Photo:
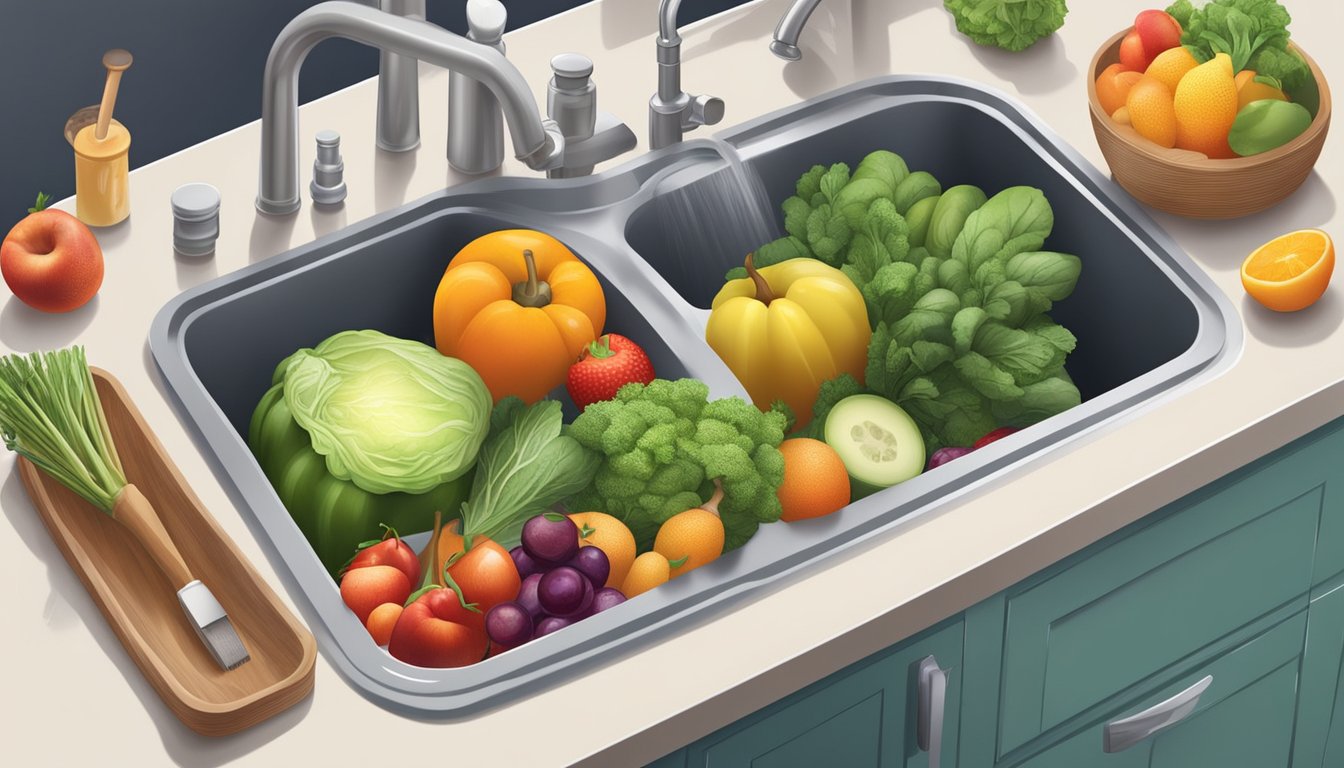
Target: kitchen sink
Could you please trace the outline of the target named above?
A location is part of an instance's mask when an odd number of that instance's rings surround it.
[[[648,154],[596,177],[559,181],[507,178],[482,181],[427,197],[181,294],[160,312],[149,335],[152,353],[179,405],[218,460],[216,467],[269,541],[327,656],[357,689],[386,707],[423,716],[452,716],[488,707],[675,629],[676,623],[724,609],[773,583],[900,526],[995,477],[1012,471],[1114,418],[1134,412],[1178,386],[1208,375],[1240,345],[1240,325],[1228,301],[1128,196],[1007,97],[967,82],[929,77],[886,77],[849,87],[719,134]],[[609,328],[643,344],[661,378],[691,376],[706,381],[714,398],[746,393],[702,338],[707,308],[723,277],[756,243],[728,232],[714,248],[692,246],[673,229],[696,201],[714,197],[692,193],[744,165],[760,176],[774,211],[811,164],[856,161],[874,149],[891,149],[948,185],[973,182],[991,194],[1011,184],[1041,187],[1055,211],[1056,225],[1045,247],[1080,255],[1084,266],[1075,294],[1056,305],[1051,315],[1079,338],[1066,367],[1083,395],[1083,404],[943,467],[861,500],[826,518],[797,524],[764,526],[746,546],[620,606],[479,664],[459,669],[425,669],[406,665],[373,644],[283,506],[245,444],[248,421],[281,358],[339,331],[364,327],[432,344],[431,305],[439,278],[452,255],[472,238],[501,228],[530,227],[554,234],[594,269],[606,292]],[[689,211],[719,232],[720,207]]]

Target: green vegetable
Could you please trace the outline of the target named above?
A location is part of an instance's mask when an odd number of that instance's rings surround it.
[[[930,255],[942,259],[950,257],[953,244],[962,230],[967,218],[987,201],[987,197],[981,189],[972,185],[958,185],[947,190],[938,198],[939,202],[932,215],[924,244]]]
[[[824,439],[840,456],[850,477],[853,499],[861,498],[919,475],[924,469],[926,456],[920,432],[916,424],[901,407],[882,397],[869,394],[859,394],[845,398],[834,405],[825,422]]]
[[[1068,10],[1065,0],[944,0],[944,6],[953,15],[958,31],[969,37],[977,44],[998,47],[1011,51],[1021,51],[1040,39],[1053,33],[1062,26]]]
[[[1253,101],[1239,111],[1229,133],[1228,142],[1233,151],[1243,157],[1267,151],[1283,145],[1305,132],[1312,122],[1312,117],[1302,105],[1273,99]]]
[[[568,435],[603,457],[591,485],[571,498],[569,508],[601,510],[622,520],[634,533],[639,550],[649,549],[662,522],[701,503],[713,490],[713,479],[721,480],[725,495],[719,509],[726,533],[725,552],[742,545],[753,536],[759,524],[778,520],[780,507],[776,492],[783,476],[783,460],[777,446],[783,440],[786,415],[776,411],[763,412],[738,397],[709,401],[707,385],[693,379],[655,380],[646,386],[634,383],[621,387],[615,399],[590,405],[571,424]]]
[[[489,428],[491,397],[482,380],[469,365],[417,342],[398,339],[370,330],[338,332],[311,349],[301,349],[279,364],[274,382],[283,384],[286,401],[297,423],[309,433],[314,450],[324,456],[329,473],[373,493],[422,493],[469,472]]]
[[[904,215],[907,221],[908,233],[908,242],[913,247],[924,246],[933,213],[941,196],[932,196],[923,198],[911,206]]]
[[[25,356],[11,355],[0,358],[0,430],[7,448],[26,458],[61,484],[103,511],[110,512],[117,496],[127,484],[82,347],[77,347]]]
[[[1299,101],[1299,94],[1315,84],[1306,63],[1288,50],[1290,14],[1284,7],[1274,0],[1214,0],[1197,9],[1190,0],[1178,0],[1166,10],[1181,24],[1183,31],[1181,42],[1198,62],[1208,61],[1218,53],[1225,53],[1231,58],[1234,73],[1249,68],[1261,76],[1271,77],[1282,83],[1284,91],[1295,101]]]
[[[271,387],[254,410],[247,442],[277,493],[325,566],[334,573],[360,542],[378,536],[380,522],[407,533],[429,529],[436,509],[455,518],[464,499],[478,452],[490,426],[491,397],[477,374],[466,364],[419,343],[368,330],[337,333],[310,349],[299,350],[277,365]]]
[[[314,450],[308,433],[296,423],[285,400],[283,384],[276,384],[262,397],[252,417],[247,444],[292,518],[333,578],[361,542],[380,537],[383,523],[407,535],[431,529],[436,509],[443,512],[449,522],[458,518],[463,503],[467,498],[473,475],[469,473],[421,494],[396,493],[372,494],[348,480],[336,479],[327,469],[325,458]]]
[[[941,191],[941,187],[937,180],[929,173],[921,171],[909,175],[895,189],[892,193],[892,200],[897,211],[903,215],[916,203],[923,199],[938,196]]]
[[[876,281],[865,289],[883,311],[876,315],[865,378],[867,387],[903,406],[921,427],[929,451],[948,445],[968,446],[985,433],[1001,426],[1022,426],[1076,405],[1081,399],[1062,369],[1065,358],[1076,344],[1073,335],[1044,316],[1054,302],[1070,295],[1082,265],[1075,256],[1038,250],[1053,226],[1053,213],[1040,190],[1016,186],[998,193],[969,215],[946,260],[930,255],[910,279]]]
[[[600,456],[562,433],[563,421],[560,402],[542,399],[529,407],[516,397],[507,397],[499,402],[491,416],[491,432],[481,451],[469,500],[462,507],[463,536],[483,535],[497,541],[509,541],[517,538],[525,521],[587,486],[592,481]]]

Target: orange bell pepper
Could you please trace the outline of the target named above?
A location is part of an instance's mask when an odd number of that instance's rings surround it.
[[[433,311],[436,348],[443,354],[461,359],[476,369],[496,402],[512,394],[531,404],[564,382],[568,369],[585,347],[603,333],[605,302],[602,288],[594,273],[557,239],[535,230],[501,230],[478,238],[463,248],[449,263],[436,292]]]

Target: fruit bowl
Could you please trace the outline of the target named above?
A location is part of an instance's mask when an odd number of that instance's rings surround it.
[[[1319,95],[1319,104],[1311,124],[1301,135],[1273,150],[1242,158],[1211,160],[1201,153],[1178,149],[1168,149],[1148,141],[1129,126],[1117,123],[1101,109],[1095,80],[1106,67],[1119,61],[1119,47],[1128,30],[1121,31],[1107,41],[1097,52],[1088,71],[1088,99],[1092,125],[1099,146],[1117,182],[1139,201],[1158,209],[1188,217],[1208,219],[1231,219],[1273,207],[1297,189],[1310,173],[1324,145],[1331,116],[1330,90],[1317,64],[1303,50],[1290,43],[1291,50],[1305,61],[1313,75]]]

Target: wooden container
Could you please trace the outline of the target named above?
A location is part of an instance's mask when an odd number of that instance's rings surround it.
[[[1211,160],[1201,153],[1160,147],[1139,135],[1133,128],[1114,122],[1100,107],[1095,84],[1097,76],[1108,66],[1119,61],[1119,48],[1128,28],[1108,40],[1094,56],[1087,80],[1089,108],[1096,140],[1117,182],[1138,200],[1152,207],[1180,215],[1208,219],[1229,219],[1261,211],[1280,202],[1300,186],[1311,171],[1323,147],[1330,123],[1331,101],[1328,86],[1317,64],[1300,48],[1289,46],[1307,62],[1319,90],[1319,109],[1307,130],[1290,142],[1271,151],[1243,158]]]
[[[316,649],[313,637],[284,606],[201,505],[118,381],[95,367],[93,375],[110,430],[127,477],[150,500],[193,574],[208,586],[224,608],[252,658],[232,671],[220,670],[189,625],[172,586],[126,528],[20,457],[19,473],[38,512],[65,557],[138,667],[171,710],[191,729],[209,737],[230,734],[260,722],[297,703],[311,692]]]

